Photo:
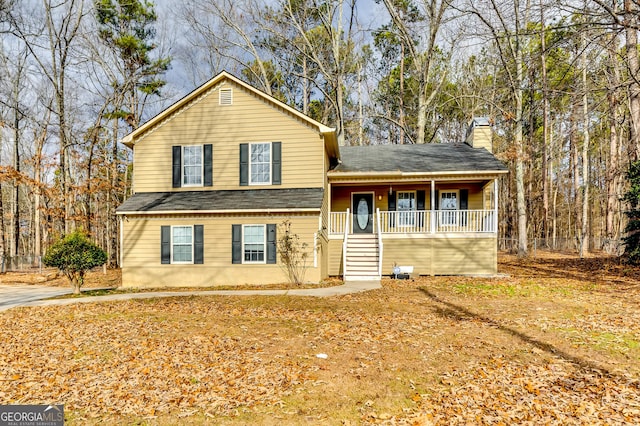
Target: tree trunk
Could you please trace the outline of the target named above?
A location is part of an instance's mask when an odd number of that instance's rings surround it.
[[[640,159],[640,82],[638,81],[640,69],[640,62],[638,56],[637,18],[636,17],[637,13],[634,9],[634,2],[631,0],[624,0],[624,6],[626,46],[627,64],[630,76],[629,89],[630,123],[630,152],[635,156],[634,160]]]
[[[571,116],[570,133],[569,140],[571,147],[571,161],[572,183],[572,191],[574,195],[574,207],[573,211],[575,227],[574,230],[574,235],[578,242],[578,250],[581,246],[582,212],[582,189],[580,181],[580,153],[578,141],[578,114],[579,108],[577,96],[575,93],[573,96],[573,110]]]
[[[73,295],[77,295],[81,294],[80,288],[81,284],[79,277],[75,274],[70,274],[69,277],[70,282],[73,289]]]
[[[618,125],[620,113],[617,92],[620,80],[619,71],[616,54],[609,50],[609,86],[607,91],[609,126],[609,160],[606,168],[607,198],[605,228],[605,237],[604,250],[609,254],[616,254],[618,247],[618,241],[620,237],[616,221],[616,216],[620,209],[620,195],[618,194],[620,178],[619,149],[619,136]]]
[[[543,211],[542,218],[542,236],[545,240],[545,243],[548,248],[549,228],[549,186],[550,176],[548,163],[549,153],[549,95],[547,74],[546,47],[546,28],[544,16],[544,5],[542,1],[540,3],[540,12],[541,34],[540,38],[541,44],[541,68],[543,117],[542,130],[543,141],[542,142],[542,162],[541,169],[542,185],[542,207]]]
[[[515,102],[515,136],[514,140],[516,151],[515,167],[517,220],[518,224],[518,257],[528,257],[527,215],[525,195],[524,174],[523,125],[523,91],[522,87],[523,77],[523,63],[522,50],[517,40],[516,42],[516,73]]]
[[[589,241],[590,234],[589,229],[590,225],[589,220],[589,207],[590,199],[589,191],[590,179],[589,166],[590,162],[589,155],[590,140],[589,127],[589,121],[587,87],[587,71],[586,42],[582,49],[582,84],[583,88],[582,101],[583,140],[582,153],[582,217],[580,253],[580,258],[583,258],[590,248]]]

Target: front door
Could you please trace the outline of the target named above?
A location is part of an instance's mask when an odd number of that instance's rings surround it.
[[[373,233],[373,193],[353,193],[352,196],[352,224],[353,233]]]

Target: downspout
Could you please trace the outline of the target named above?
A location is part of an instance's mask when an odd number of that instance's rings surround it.
[[[314,268],[317,268],[317,259],[318,241],[318,232],[314,233],[314,237],[313,241],[314,249],[313,254],[314,252]]]
[[[119,216],[119,227],[120,225],[119,240],[120,238],[119,245],[120,250],[119,253],[119,265],[121,269],[123,266],[123,254],[124,250],[123,246],[124,236],[124,229],[123,231],[124,223],[124,215]]]

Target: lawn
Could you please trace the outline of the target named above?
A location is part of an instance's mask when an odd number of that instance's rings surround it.
[[[14,309],[0,313],[0,404],[63,403],[68,424],[231,425],[260,424],[268,425],[459,424],[640,424],[640,271],[603,258],[577,259],[571,256],[544,255],[537,259],[523,261],[501,255],[499,278],[425,277],[411,281],[383,280],[383,288],[369,293],[322,299],[285,297],[187,297],[67,306]]]

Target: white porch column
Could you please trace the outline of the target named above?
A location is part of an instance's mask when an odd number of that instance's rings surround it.
[[[498,232],[498,183],[497,179],[498,178],[494,179],[494,210],[494,231],[497,236]]]
[[[333,229],[331,211],[332,213],[331,196],[331,184],[327,182],[327,214],[328,216],[326,220],[327,220],[327,225],[328,229],[326,230],[327,234],[327,239],[331,233]]]
[[[436,204],[435,204],[437,200],[435,200],[435,181],[431,180],[430,203],[430,233],[435,233],[436,227],[436,213],[435,208]]]

